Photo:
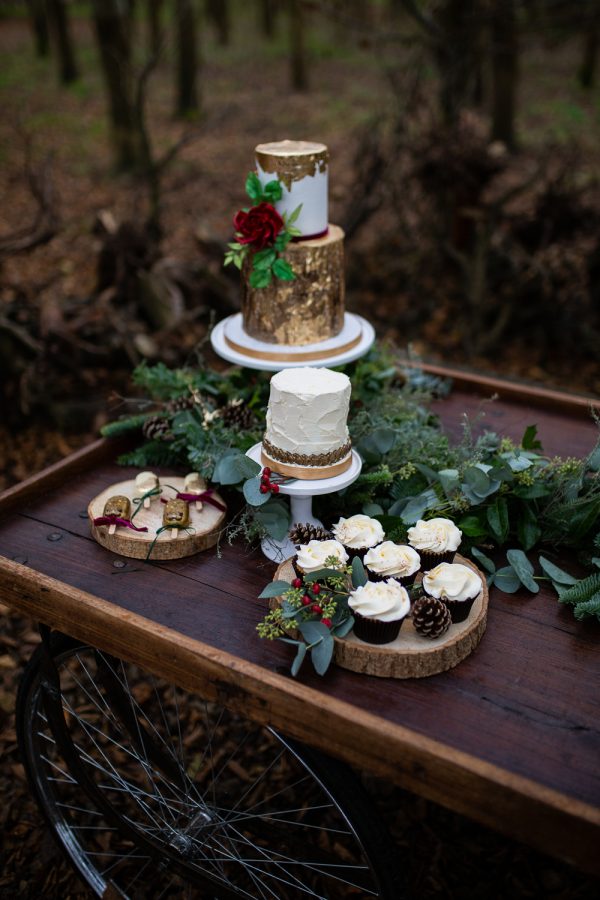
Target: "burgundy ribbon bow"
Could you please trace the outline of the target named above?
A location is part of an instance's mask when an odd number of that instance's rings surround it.
[[[114,514],[109,515],[105,515],[93,519],[93,524],[97,526],[102,525],[114,525],[126,527],[139,532],[148,532],[148,527],[137,527],[129,520],[120,517]]]
[[[222,504],[211,496],[215,492],[211,488],[198,494],[192,493],[177,492],[176,499],[180,499],[190,503],[198,501],[203,501],[213,506],[222,511],[226,511],[226,506]],[[168,501],[161,497],[161,503],[165,503]]]

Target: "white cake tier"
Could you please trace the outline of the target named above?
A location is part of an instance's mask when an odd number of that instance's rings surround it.
[[[306,465],[307,457],[315,457],[314,465],[326,465],[329,461],[317,461],[317,457],[345,449],[343,456],[347,455],[349,438],[347,423],[351,390],[350,380],[346,375],[324,368],[301,367],[288,369],[277,373],[271,379],[270,394],[263,447],[270,456],[284,463]]]
[[[284,141],[261,144],[255,148],[257,173],[263,187],[271,180],[280,180],[283,190],[283,198],[274,205],[281,215],[285,213],[289,216],[298,206],[302,207],[298,218],[294,224],[300,231],[302,237],[311,237],[324,234],[328,227],[328,150],[324,144],[312,142],[283,140]]]

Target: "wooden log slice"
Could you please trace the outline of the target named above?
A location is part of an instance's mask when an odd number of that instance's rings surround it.
[[[195,503],[189,504],[191,533],[181,530],[176,538],[171,538],[171,530],[166,530],[156,537],[157,530],[163,525],[163,505],[159,497],[153,498],[149,508],[140,509],[133,521],[136,526],[149,528],[147,532],[138,532],[119,526],[114,534],[110,536],[108,525],[95,526],[92,520],[102,516],[106,501],[112,496],[121,494],[130,498],[133,512],[136,508],[133,502],[135,495],[135,480],[129,480],[113,484],[92,500],[88,507],[92,535],[98,543],[115,554],[137,559],[146,559],[151,544],[156,539],[150,558],[152,560],[165,560],[183,558],[215,546],[227,513],[203,501],[202,510],[197,510]],[[180,492],[184,490],[184,478],[168,476],[168,484]],[[176,493],[165,485],[162,496],[166,499],[173,499]],[[223,499],[216,492],[211,497],[225,506]]]
[[[486,629],[488,601],[488,589],[484,574],[469,560],[457,554],[454,561],[472,568],[482,579],[482,591],[474,601],[470,614],[465,622],[453,624],[443,636],[433,640],[423,637],[416,632],[410,618],[404,621],[397,639],[386,645],[372,645],[359,640],[352,632],[343,638],[335,637],[334,660],[340,667],[364,674],[402,679],[427,677],[447,670],[457,665],[476,648]],[[278,566],[274,579],[291,580],[296,576],[290,559]]]

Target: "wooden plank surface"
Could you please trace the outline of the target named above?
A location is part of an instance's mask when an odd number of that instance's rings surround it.
[[[3,599],[31,615],[130,658],[189,687],[224,695],[251,715],[349,760],[387,775],[402,785],[592,870],[599,868],[590,845],[600,826],[600,692],[584,687],[597,683],[600,666],[600,626],[575,622],[550,593],[505,595],[492,590],[488,630],[476,652],[452,671],[418,682],[373,679],[334,668],[323,680],[306,669],[298,683],[277,672],[290,664],[286,647],[260,641],[253,630],[264,609],[256,597],[274,566],[239,546],[224,546],[221,560],[213,550],[181,561],[156,564],[127,560],[125,568],[114,568],[115,557],[90,540],[85,511],[89,498],[127,470],[102,462],[102,450],[94,448],[91,472],[82,461],[65,467],[65,483],[54,469],[50,483],[34,483],[15,501],[15,491],[10,496],[10,513],[0,524],[0,583]],[[507,403],[486,404],[485,426],[519,437],[527,425],[536,423],[547,451],[582,455],[593,446],[596,430],[592,422]],[[456,429],[463,411],[476,412],[480,400],[458,391],[437,406],[438,413]]]

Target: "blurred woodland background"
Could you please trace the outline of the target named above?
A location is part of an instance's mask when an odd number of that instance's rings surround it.
[[[89,0],[0,1],[0,489],[96,436],[98,426],[118,412],[117,395],[128,394],[131,368],[143,359],[176,364],[188,361],[215,319],[238,309],[238,272],[222,269],[222,257],[257,142],[286,138],[323,140],[331,150],[331,220],[346,229],[348,307],[373,320],[379,333],[429,359],[532,379],[585,393],[600,393],[600,102],[598,62],[600,0]],[[598,896],[597,885],[578,873],[425,802],[381,784],[374,786],[406,860],[414,897],[582,899]],[[18,673],[38,637],[27,622],[12,618],[4,623],[0,658],[0,834],[0,898],[85,897],[79,883],[56,851],[26,790],[11,719]]]
[[[600,11],[597,0],[225,0],[0,0],[0,190],[0,395],[3,411],[0,447],[13,436],[11,458],[0,460],[5,481],[21,478],[50,444],[60,453],[94,431],[106,415],[110,391],[126,392],[130,370],[141,359],[183,362],[212,321],[238,308],[238,273],[222,268],[222,251],[232,232],[231,214],[244,202],[243,184],[257,141],[287,137],[323,140],[331,149],[331,219],[346,229],[348,307],[370,318],[383,335],[427,358],[526,377],[589,393],[599,392],[600,303],[600,198],[599,194],[600,94],[596,88]]]

